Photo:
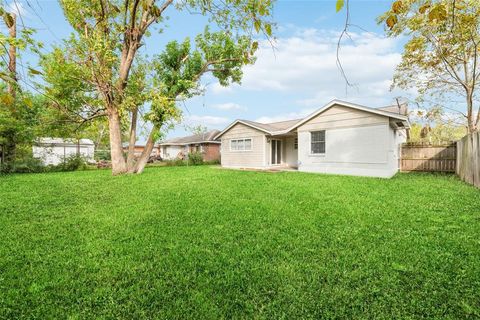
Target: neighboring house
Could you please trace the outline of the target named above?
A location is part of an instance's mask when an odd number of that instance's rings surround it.
[[[81,156],[88,161],[94,161],[94,155],[95,147],[93,141],[88,139],[78,139],[80,140],[72,139],[50,138],[39,138],[35,143],[32,149],[34,157],[42,160],[45,165],[57,165],[61,163],[66,159],[75,155]]]
[[[310,115],[302,119],[265,124],[246,120],[237,120],[216,136],[222,142],[221,161],[222,166],[236,168],[270,168],[287,167],[296,168],[300,171],[380,177],[392,177],[399,169],[400,144],[406,141],[409,125],[408,116],[396,107],[389,107],[376,109],[338,100],[334,100]]]
[[[189,153],[202,152],[204,161],[212,161],[220,159],[220,142],[213,139],[221,132],[217,130],[213,130],[208,132],[184,137],[169,139],[158,144],[160,150],[160,154],[163,159],[171,160],[179,158],[183,158]]]
[[[135,145],[134,148],[134,153],[135,157],[139,157],[142,154],[145,147],[144,145]],[[160,149],[158,146],[154,146],[150,155],[150,157],[156,157],[160,156]],[[123,146],[123,150],[125,153],[128,152],[128,143],[124,143]]]

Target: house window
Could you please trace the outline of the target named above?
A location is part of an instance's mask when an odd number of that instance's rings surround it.
[[[298,148],[298,138],[295,138],[294,141],[294,149],[297,150]]]
[[[252,139],[248,138],[250,139],[234,139],[230,140],[230,150],[233,151],[251,151],[252,149]]]
[[[311,154],[324,154],[325,152],[325,130],[320,130],[322,131],[317,131],[311,132]]]

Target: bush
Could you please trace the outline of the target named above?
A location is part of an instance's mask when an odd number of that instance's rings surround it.
[[[31,156],[29,157],[24,157],[23,159],[15,161],[15,164],[6,164],[0,165],[0,173],[30,173],[43,172],[45,171],[45,167],[40,159],[35,158]]]
[[[110,161],[111,159],[111,155],[110,150],[96,150],[95,152],[94,159],[98,161],[107,160],[105,161]]]
[[[8,164],[0,165],[0,173],[32,173],[51,172],[74,171],[81,170],[85,170],[89,168],[86,161],[83,157],[75,155],[66,158],[65,161],[57,165],[51,165],[45,166],[41,160],[32,156],[28,156],[16,161],[14,165]]]
[[[185,166],[187,164],[186,161],[185,161],[181,159],[176,159],[174,160],[169,160],[165,161],[166,166]]]
[[[81,156],[77,155],[74,155],[67,157],[63,163],[57,166],[60,170],[58,171],[71,171],[84,170],[88,169],[86,159]]]
[[[202,152],[193,152],[188,154],[188,161],[189,165],[200,165],[204,164]]]
[[[216,160],[204,161],[204,164],[209,165],[217,165],[221,164],[220,159],[214,159]]]

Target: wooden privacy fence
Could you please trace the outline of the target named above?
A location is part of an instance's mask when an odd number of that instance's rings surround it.
[[[459,177],[466,182],[475,185],[476,187],[480,187],[480,132],[477,132],[466,136],[457,142],[458,154],[458,160],[456,168],[456,172]]]
[[[457,157],[456,142],[444,144],[435,145],[424,143],[406,143],[401,146],[401,154],[400,165],[401,171],[417,171],[440,172],[456,172],[456,159]]]

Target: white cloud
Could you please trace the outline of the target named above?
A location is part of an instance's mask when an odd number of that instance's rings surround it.
[[[233,91],[233,86],[235,85],[226,86],[226,87],[221,85],[217,82],[216,82],[209,86],[208,90],[211,90],[212,93],[217,94],[229,93]]]
[[[313,108],[307,108],[301,110],[297,112],[284,113],[275,115],[273,116],[263,116],[254,120],[254,121],[262,123],[268,123],[284,121],[289,120],[299,119],[303,118],[312,113],[317,109]]]
[[[220,110],[246,110],[246,107],[244,107],[239,104],[231,102],[227,102],[229,103],[217,104],[215,104],[211,106],[212,108]]]
[[[342,45],[340,51],[340,58],[347,77],[355,86],[349,87],[346,94],[345,82],[338,69],[336,51],[339,32],[320,30],[311,28],[297,31],[293,36],[277,39],[274,50],[268,42],[262,42],[257,55],[257,61],[254,65],[245,67],[241,88],[249,90],[264,90],[278,91],[305,96],[304,100],[298,101],[300,105],[308,107],[322,105],[335,97],[352,101],[367,103],[376,106],[390,103],[393,94],[389,91],[392,77],[395,67],[401,61],[401,55],[398,51],[399,40],[387,38],[371,33],[351,33],[351,41],[347,39]]]
[[[213,127],[224,125],[230,122],[230,119],[223,117],[210,116],[206,115],[207,116],[194,115],[190,115],[185,117],[183,122],[186,124],[191,125],[203,125],[208,127],[212,126]]]
[[[29,16],[29,14],[23,3],[18,1],[16,1],[9,3],[9,5],[7,7],[8,12],[13,13],[18,17],[22,17],[24,18]]]

